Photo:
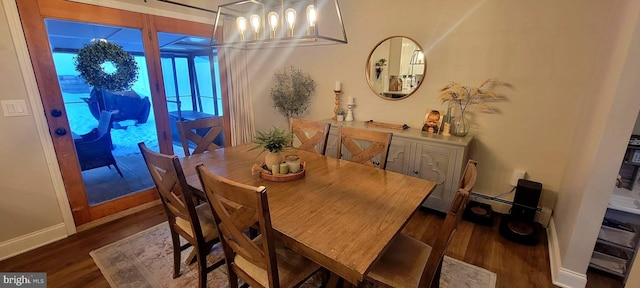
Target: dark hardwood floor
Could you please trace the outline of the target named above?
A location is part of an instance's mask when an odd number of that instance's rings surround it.
[[[90,251],[121,239],[153,226],[166,220],[162,207],[158,205],[149,209],[79,233],[70,237],[0,262],[0,272],[47,272],[48,287],[110,287],[89,255]],[[463,221],[447,252],[448,256],[485,268],[497,274],[497,287],[553,287],[549,270],[549,260],[546,236],[542,235],[542,242],[535,246],[524,246],[505,239],[498,232],[498,225],[487,227]],[[429,244],[435,240],[435,234],[444,219],[440,216],[420,209],[405,228],[404,232]],[[624,287],[620,279],[589,270],[587,287],[610,288]]]

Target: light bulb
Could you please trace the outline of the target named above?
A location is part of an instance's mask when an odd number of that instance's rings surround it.
[[[291,8],[287,8],[289,9],[285,10],[286,19],[289,26],[290,32],[289,31],[290,35],[288,36],[292,37],[293,35],[293,31],[296,19],[296,13],[295,9]]]
[[[261,17],[256,14],[252,14],[249,18],[252,28],[253,26],[254,32],[254,40],[258,40],[259,39],[260,23],[261,19],[259,18]]]
[[[260,27],[260,16],[256,15],[258,14],[254,14],[250,16],[250,22],[252,26],[253,27],[255,32],[258,32]]]
[[[314,27],[316,23],[317,17],[317,12],[313,5],[309,5],[306,9],[308,23],[310,27]]]
[[[239,31],[241,35],[241,41],[244,41],[244,33],[246,30],[247,26],[247,22],[246,18],[242,17],[238,17],[236,20],[236,21],[238,28]]]
[[[275,12],[269,12],[267,16],[271,30],[270,34],[270,38],[275,38],[276,31],[278,26],[278,14]]]

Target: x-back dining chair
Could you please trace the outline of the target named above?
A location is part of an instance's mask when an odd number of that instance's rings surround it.
[[[344,146],[351,155],[351,157],[347,160],[370,166],[377,167],[384,170],[386,167],[389,150],[393,134],[391,133],[365,129],[361,129],[349,127],[340,127],[339,132],[337,154],[337,158],[342,158],[342,147]],[[370,145],[364,149],[358,144],[358,140],[363,141],[370,142]],[[377,156],[379,156],[379,161],[375,164],[372,159]]]
[[[212,249],[213,245],[219,242],[219,236],[210,207],[206,202],[196,207],[192,192],[187,183],[181,166],[177,156],[160,154],[150,150],[141,141],[138,145],[157,189],[167,216],[173,245],[174,267],[173,279],[180,275],[180,252],[192,245],[194,249],[193,253],[198,264],[198,287],[202,288],[206,287],[207,274],[223,264],[222,259],[207,267],[206,257]],[[179,236],[187,240],[188,244],[180,246]]]
[[[262,186],[255,187],[235,182],[212,173],[201,163],[196,168],[209,203],[215,212],[214,216],[219,229],[227,268],[230,288],[238,288],[238,276],[252,287],[296,287],[320,269],[319,265],[276,242],[275,236],[272,228],[266,188]],[[252,239],[244,231],[257,224],[261,235]]]
[[[291,129],[293,134],[301,144],[295,148],[324,155],[325,155],[328,137],[331,124],[294,118],[290,118]]]
[[[398,234],[383,255],[366,276],[367,280],[384,287],[413,288],[439,287],[440,274],[445,252],[453,237],[460,222],[472,188],[477,178],[476,162],[471,160],[467,163],[463,182],[464,186],[457,191],[451,206],[437,236],[433,247],[402,233]]]
[[[212,117],[210,118],[202,118],[190,121],[178,121],[177,126],[179,134],[184,151],[185,156],[188,156],[192,154],[199,154],[207,151],[213,151],[221,147],[213,143],[214,139],[224,130],[224,121],[223,117]],[[196,146],[192,153],[189,148],[189,142],[193,142]],[[197,132],[207,129],[206,135],[202,136]]]

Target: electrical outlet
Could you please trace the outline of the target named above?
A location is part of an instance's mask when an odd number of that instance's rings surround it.
[[[526,174],[526,170],[514,169],[512,176],[510,180],[510,185],[515,187],[516,186],[519,179],[524,179]]]

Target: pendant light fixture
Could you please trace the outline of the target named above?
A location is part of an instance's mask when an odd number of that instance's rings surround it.
[[[217,41],[213,36],[211,47],[233,47],[247,49],[253,49],[298,46],[309,46],[339,44],[347,44],[347,38],[338,0],[244,0],[225,4],[219,5],[217,11],[215,20],[214,33],[224,25],[234,25],[224,31],[224,41]]]

